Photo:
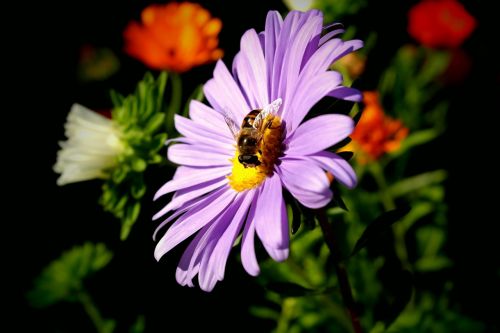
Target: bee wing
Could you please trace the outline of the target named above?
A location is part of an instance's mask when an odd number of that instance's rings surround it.
[[[240,128],[237,125],[234,121],[233,119],[228,112],[224,110],[223,113],[224,118],[226,123],[232,134],[235,139],[237,138],[239,131]]]
[[[254,121],[253,126],[255,129],[259,129],[261,127],[262,123],[267,116],[273,114],[271,115],[276,115],[282,103],[282,100],[283,99],[279,98],[264,107],[261,112],[257,115]]]

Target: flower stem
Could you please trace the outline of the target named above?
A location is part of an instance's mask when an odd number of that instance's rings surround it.
[[[98,309],[92,300],[89,294],[85,291],[80,291],[77,295],[79,301],[82,305],[85,311],[90,318],[96,328],[98,333],[106,333],[107,331],[105,328],[105,321],[102,317]]]
[[[166,114],[166,126],[167,132],[170,138],[175,132],[174,119],[174,115],[180,111],[182,95],[182,82],[180,77],[177,73],[173,72],[169,72],[169,77],[171,81],[171,91],[170,102],[167,109]]]
[[[353,328],[355,333],[361,333],[363,332],[358,315],[355,309],[355,304],[352,293],[345,265],[340,260],[340,250],[336,241],[332,227],[328,221],[326,215],[325,210],[322,209],[317,211],[318,220],[324,236],[327,245],[332,255],[335,269],[338,279],[343,302],[349,314]]]

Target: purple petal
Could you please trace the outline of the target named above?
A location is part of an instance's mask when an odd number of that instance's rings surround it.
[[[320,73],[309,81],[298,85],[297,89],[288,104],[289,105],[288,109],[284,108],[283,115],[283,120],[286,122],[287,132],[288,137],[300,124],[311,108],[331,91],[341,83],[342,79],[341,75],[339,73],[332,71]]]
[[[205,235],[201,238],[196,246],[191,258],[188,269],[188,276],[191,280],[197,273],[201,289],[205,291],[211,291],[217,281],[214,272],[214,267],[209,265],[209,260],[211,257],[218,241],[219,241],[221,236],[227,229],[231,222],[233,217],[239,208],[244,195],[236,194],[235,199],[227,209],[214,220],[211,224],[204,227]]]
[[[319,42],[319,46],[321,46],[330,40],[334,37],[345,32],[345,30],[343,29],[337,29],[330,31],[325,34],[321,37]],[[329,27],[325,27],[326,30]]]
[[[227,112],[232,114],[237,122],[242,121],[244,117],[247,114],[250,107],[247,103],[239,87],[223,62],[219,60],[216,65],[213,75],[213,79],[209,80],[204,86],[204,92],[206,97],[212,106],[219,112]]]
[[[284,202],[281,207],[281,216],[282,226],[286,227],[286,231],[285,244],[283,244],[278,247],[272,247],[267,243],[263,242],[264,247],[270,256],[277,262],[281,262],[287,259],[289,254],[289,243],[288,224],[288,220],[286,207]]]
[[[279,12],[275,11],[269,11],[266,18],[265,31],[265,45],[264,52],[265,50],[266,71],[268,80],[267,83],[268,92],[268,96],[272,96],[271,89],[272,84],[275,80],[273,77],[273,73],[274,61],[275,53],[281,30],[283,24],[283,20]]]
[[[264,246],[266,250],[272,259],[278,262],[281,262],[287,259],[289,255],[289,248],[282,249],[272,248],[264,244]]]
[[[178,115],[174,115],[175,126],[178,132],[185,137],[192,140],[191,142],[199,143],[225,149],[226,150],[233,150],[235,142],[233,137],[222,134],[225,133],[224,128],[213,128],[206,124],[200,123]],[[225,128],[228,128],[227,124],[224,124]]]
[[[202,197],[197,198],[183,204],[177,209],[175,213],[174,213],[161,223],[156,229],[153,235],[153,239],[156,240],[156,237],[160,230],[167,224],[176,219],[183,214],[188,211],[194,212],[202,208],[214,200],[213,193],[222,193],[225,189],[222,188],[209,195]],[[188,216],[183,216],[180,218],[185,218]]]
[[[225,268],[228,256],[245,220],[249,206],[253,198],[246,191],[239,196],[243,199],[234,204],[239,208],[228,217],[231,221],[225,230],[216,241],[216,244],[207,262],[206,267],[202,264],[199,275],[200,285],[204,291],[211,291],[217,281],[221,281],[224,277]]]
[[[302,80],[306,81],[317,74],[328,70],[332,63],[332,60],[336,53],[336,50],[340,48],[343,42],[339,39],[334,39],[317,49],[315,53],[311,57],[309,61],[303,68],[301,75]]]
[[[356,89],[347,87],[340,86],[332,90],[328,95],[328,96],[344,100],[356,102],[361,102],[362,100],[362,95],[360,91]]]
[[[315,16],[307,21],[296,34],[291,43],[288,47],[283,60],[283,68],[281,72],[280,85],[281,96],[285,102],[284,108],[288,108],[286,102],[295,90],[306,49],[313,38],[320,33],[322,24],[322,17]]]
[[[331,59],[330,65],[332,64],[344,56],[357,50],[363,47],[364,43],[360,40],[350,40],[348,41],[342,42],[341,46],[335,49],[335,51],[330,55],[330,59]]]
[[[357,178],[355,173],[353,169],[349,163],[337,154],[330,152],[326,151],[322,151],[308,157],[317,162],[323,168],[331,173],[338,181],[344,185],[349,188],[354,188],[357,184]]]
[[[314,163],[309,163],[303,160],[284,158],[283,157],[281,165],[276,167],[279,174],[284,185],[297,200],[305,206],[313,209],[325,206],[332,199],[332,193],[329,187],[329,182],[325,172],[319,166]]]
[[[285,249],[288,245],[288,221],[282,219],[282,211],[285,205],[283,200],[281,183],[279,176],[275,173],[272,177],[268,178],[264,183],[261,188],[260,194],[257,201],[256,213],[254,219],[257,233],[262,242],[270,247],[274,248]]]
[[[177,209],[185,203],[191,200],[202,196],[209,192],[227,184],[229,182],[225,176],[223,177],[217,178],[209,181],[191,186],[191,187],[180,190],[177,191],[172,199],[166,206],[153,216],[153,220],[157,219],[169,212],[169,211]]]
[[[167,152],[167,157],[171,162],[182,165],[205,167],[210,166],[227,166],[231,164],[230,159],[233,157],[235,148],[226,151],[224,148],[218,148],[211,146],[199,144],[195,145],[183,144],[176,144],[171,146],[170,146]]]
[[[256,258],[255,249],[254,239],[255,233],[255,227],[254,218],[256,211],[258,195],[258,191],[252,190],[255,192],[253,196],[253,200],[251,205],[243,233],[242,237],[241,250],[241,256],[242,264],[247,273],[253,276],[257,276],[260,272],[259,264]]]
[[[235,58],[237,77],[242,88],[246,95],[250,109],[261,108],[269,103],[267,87],[264,83],[267,82],[267,77],[263,52],[258,35],[254,29],[247,30],[241,39],[241,50],[236,61]]]
[[[179,284],[184,286],[185,285],[192,287],[194,286],[192,279],[198,274],[199,270],[200,262],[194,262],[193,257],[196,250],[200,250],[200,243],[206,236],[207,232],[214,223],[207,225],[199,231],[195,237],[188,246],[183,254],[179,263],[176,270],[176,279]]]
[[[304,68],[303,72],[310,76],[314,75],[319,72],[325,71],[335,62],[342,57],[363,47],[363,42],[360,40],[355,40],[343,41],[337,38],[338,39],[333,39],[327,42],[319,48],[315,54],[311,57],[310,61]]]
[[[199,281],[202,275],[207,271],[207,260],[211,255],[217,242],[228,226],[241,203],[243,196],[237,194],[235,199],[227,209],[216,218],[201,229],[188,247],[182,257],[179,263],[176,275],[179,283],[183,283],[191,286],[193,285],[192,280],[196,274],[200,274]]]
[[[258,34],[260,45],[262,50],[264,51],[265,47],[265,33],[266,32],[262,31]]]
[[[282,97],[284,91],[280,90],[281,80],[281,74],[283,67],[284,58],[292,37],[295,33],[298,27],[299,20],[303,13],[292,11],[286,17],[283,23],[279,38],[277,41],[276,48],[273,65],[273,72],[271,76],[272,81],[271,88],[271,96],[270,100],[274,100]]]
[[[299,126],[291,136],[285,141],[288,147],[284,153],[288,156],[300,156],[312,154],[323,150],[339,142],[352,133],[354,126],[353,120],[348,116],[337,114],[328,114],[319,116],[309,120]]]
[[[167,231],[158,243],[155,249],[155,258],[158,260],[166,253],[174,247],[192,235],[208,223],[210,222],[226,209],[234,199],[236,195],[234,191],[224,188],[211,194],[207,199],[207,204],[197,209],[191,209],[178,219]]]
[[[213,180],[223,176],[229,175],[231,172],[231,165],[221,167],[195,168],[183,167],[179,167],[173,179],[162,186],[157,192],[154,197],[154,200],[167,193],[181,189],[193,186],[197,184]]]
[[[202,124],[218,132],[219,135],[226,137],[234,141],[234,138],[225,121],[223,115],[206,105],[196,100],[191,100],[190,105],[190,117],[194,122]]]

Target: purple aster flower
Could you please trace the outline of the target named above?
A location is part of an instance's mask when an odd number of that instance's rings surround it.
[[[289,255],[289,228],[283,193],[285,188],[303,205],[310,208],[321,208],[331,201],[332,196],[326,171],[330,172],[340,183],[350,188],[356,186],[355,172],[344,159],[326,149],[344,139],[352,132],[354,125],[352,119],[344,115],[334,114],[322,115],[303,122],[310,109],[321,99],[328,96],[351,101],[361,101],[360,91],[340,85],[343,77],[337,72],[329,70],[331,64],[343,56],[363,46],[360,40],[343,41],[336,37],[343,30],[334,30],[324,34],[322,13],[316,10],[305,12],[291,11],[284,20],[277,11],[270,11],[267,16],[265,31],[258,33],[251,28],[241,38],[241,49],[234,59],[231,73],[222,61],[217,62],[212,79],[204,85],[204,92],[212,108],[197,101],[190,101],[190,119],[179,116],[175,118],[176,129],[184,136],[174,140],[168,151],[168,159],[180,165],[172,179],[159,189],[154,199],[175,191],[172,199],[153,219],[164,218],[155,233],[171,222],[172,224],[156,245],[155,254],[157,260],[180,243],[195,235],[182,256],[176,272],[176,280],[182,285],[193,286],[193,279],[197,274],[200,288],[210,292],[217,282],[223,279],[228,255],[241,231],[241,260],[246,271],[254,276],[260,273],[254,247],[256,234],[272,258],[277,261],[284,261]]]

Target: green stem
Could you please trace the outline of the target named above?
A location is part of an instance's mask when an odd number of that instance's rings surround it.
[[[176,73],[170,71],[169,77],[171,81],[171,91],[170,102],[167,109],[166,114],[166,125],[167,133],[169,134],[169,138],[172,137],[175,132],[174,119],[174,115],[180,111],[181,102],[182,96],[182,82],[180,76]]]
[[[375,162],[371,164],[370,171],[376,182],[379,188],[379,191],[382,203],[386,211],[395,209],[396,205],[387,184],[384,173],[379,163]],[[411,268],[408,257],[408,253],[405,240],[406,228],[402,223],[397,223],[393,225],[394,236],[395,238],[395,249],[396,253],[402,264],[404,268],[409,269]]]
[[[82,305],[85,311],[90,318],[96,328],[98,333],[106,333],[107,331],[105,328],[105,321],[101,315],[98,309],[87,292],[81,290],[77,295],[78,299]]]
[[[324,236],[327,245],[332,255],[335,269],[337,274],[340,289],[343,302],[349,314],[351,321],[351,323],[355,333],[361,333],[363,332],[357,312],[355,309],[355,305],[345,265],[340,261],[341,257],[339,247],[337,243],[333,229],[328,220],[324,209],[317,211],[318,220]]]

